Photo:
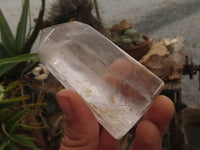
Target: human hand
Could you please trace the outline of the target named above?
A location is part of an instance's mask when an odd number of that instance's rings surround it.
[[[60,146],[60,150],[117,150],[119,144],[119,140],[116,140],[112,137],[109,134],[104,128],[99,125],[96,119],[86,104],[78,94],[71,90],[63,90],[57,93],[57,99],[65,117],[66,129],[62,142]],[[129,150],[162,150],[162,137],[167,129],[171,119],[174,113],[174,107],[172,101],[168,98],[164,96],[157,96],[154,101],[152,105],[146,113],[136,129],[136,133],[135,138],[132,143]]]

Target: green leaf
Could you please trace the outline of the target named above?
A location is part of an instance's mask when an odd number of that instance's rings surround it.
[[[0,77],[4,74],[9,70],[14,67],[21,62],[32,61],[39,62],[38,54],[34,53],[30,53],[32,54],[28,54],[20,55],[15,57],[9,58],[0,59]]]
[[[29,147],[35,150],[37,150],[37,148],[34,143],[33,144],[32,138],[24,136],[25,135],[13,135],[13,138],[19,142],[19,144],[23,145],[24,146]]]
[[[13,123],[10,130],[9,129],[9,134],[12,135],[14,133],[18,126],[18,122],[20,121],[16,121],[15,123],[14,121],[14,125]]]
[[[4,124],[1,124],[2,130],[3,132],[7,137],[8,138],[19,145],[26,146],[24,147],[29,147],[35,150],[38,148],[34,145],[34,144],[31,138],[27,137],[26,137],[23,135],[16,135],[10,134],[7,132]],[[5,141],[7,141],[7,139],[3,140]],[[8,142],[4,142],[6,143]],[[3,148],[2,150],[4,150]]]
[[[13,54],[14,48],[14,41],[15,43],[14,37],[10,28],[0,8],[0,26],[1,38],[3,45],[9,49],[10,50],[12,51],[8,52],[11,54],[12,57],[14,53]]]
[[[4,109],[0,109],[0,122],[4,122],[4,120],[5,120],[12,114],[11,110],[7,108],[2,108]]]
[[[2,143],[2,141],[3,141],[5,137],[3,133],[1,131],[0,133],[0,143]]]
[[[26,100],[30,98],[30,96],[26,95],[28,96],[24,96],[13,98],[12,98],[5,100],[0,100],[0,109],[7,108],[12,106],[16,104]]]
[[[36,19],[37,21],[33,31],[31,35],[29,35],[31,36],[27,38],[27,40],[22,49],[21,54],[29,53],[37,37],[42,26],[44,13],[45,9],[45,0],[41,0],[42,2],[42,6],[40,11],[39,14],[38,18]]]
[[[9,150],[21,150],[21,148],[19,147],[20,146],[15,143],[16,142],[10,141],[7,147]]]
[[[5,58],[12,56],[12,54],[10,50],[1,43],[0,44],[0,59]]]
[[[8,70],[9,70],[17,65],[17,63],[13,63],[11,64],[7,64],[0,66],[0,77],[4,74],[8,72]]]
[[[9,118],[5,123],[6,126],[10,126],[15,124],[16,122],[20,120],[25,116],[26,116],[28,111],[24,109],[24,110],[21,111]]]
[[[30,54],[18,55],[18,56],[10,58],[1,59],[0,62],[0,67],[3,65],[7,64],[18,63],[26,61],[39,61],[38,54],[36,53],[32,53]]]
[[[10,142],[6,140],[6,142],[3,142],[0,147],[0,150],[5,150],[6,147],[9,143]]]
[[[24,66],[24,69],[22,73],[22,74],[26,74],[27,73],[32,71],[30,70],[33,70],[37,65],[38,67],[39,62],[40,61],[36,62],[29,62],[25,68]]]
[[[18,24],[16,36],[15,43],[16,49],[16,53],[14,54],[17,54],[17,51],[21,49],[22,48],[25,41],[25,40],[27,25],[28,12],[29,8],[29,0],[25,0],[23,6],[23,8],[20,20]]]

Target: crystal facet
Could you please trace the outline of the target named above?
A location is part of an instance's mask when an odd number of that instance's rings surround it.
[[[88,25],[74,21],[71,22],[51,27],[43,30],[42,38],[39,50],[39,56],[42,62],[59,81],[66,87],[74,90],[81,95],[81,96],[86,102],[99,122],[114,138],[119,139],[125,135],[139,120],[150,106],[155,96],[162,90],[164,83],[147,69],[142,65],[94,29]]]

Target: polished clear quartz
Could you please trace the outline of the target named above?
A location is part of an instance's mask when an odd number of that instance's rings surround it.
[[[99,122],[114,138],[119,139],[125,135],[139,120],[151,105],[154,98],[163,88],[164,84],[161,80],[142,65],[94,29],[88,25],[75,21],[63,24],[44,29],[42,34],[41,43],[39,49],[39,56],[42,62],[57,79],[62,83],[65,88],[69,88],[74,90],[81,95],[81,96],[86,102]]]

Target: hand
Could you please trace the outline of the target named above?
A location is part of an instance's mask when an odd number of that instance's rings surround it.
[[[117,150],[119,144],[119,140],[116,140],[110,136],[108,132],[102,127],[98,123],[96,119],[90,110],[82,99],[78,94],[73,91],[69,90],[63,90],[57,93],[57,99],[65,117],[66,126],[66,130],[59,150]],[[149,110],[146,112],[142,120],[138,125],[136,131],[136,135],[131,145],[130,150],[162,150],[162,137],[167,129],[171,119],[174,113],[174,107],[172,101],[168,98],[164,96],[157,96]]]

